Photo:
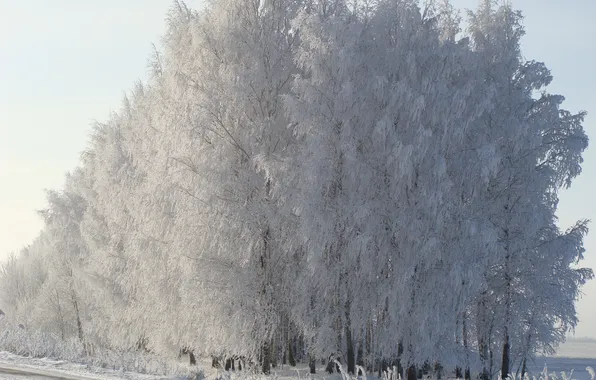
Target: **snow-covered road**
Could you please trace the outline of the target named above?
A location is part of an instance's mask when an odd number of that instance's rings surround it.
[[[0,350],[0,380],[13,379],[36,379],[89,380],[159,380],[164,379],[173,380],[177,377],[163,377],[123,371],[94,367],[83,364],[72,363],[67,361],[44,358],[33,358],[23,357],[6,352]]]
[[[0,380],[6,380],[27,379],[50,380],[73,380],[78,378],[70,377],[56,376],[48,374],[42,374],[35,371],[31,371],[26,369],[4,368],[0,368]]]

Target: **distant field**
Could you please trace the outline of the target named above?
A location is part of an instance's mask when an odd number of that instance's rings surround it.
[[[586,366],[590,366],[596,370],[596,340],[592,339],[573,339],[560,346],[558,351],[554,357],[542,357],[536,358],[535,362],[530,366],[530,370],[534,376],[543,370],[545,363],[549,373],[556,372],[557,376],[561,380],[561,372],[565,371],[568,375],[571,369],[573,372],[572,379],[579,380],[590,380],[590,375],[586,370]]]
[[[538,378],[538,376],[543,369],[546,363],[549,374],[555,372],[559,380],[563,380],[560,372],[564,371],[568,376],[572,369],[573,371],[572,380],[590,380],[591,378],[589,374],[586,370],[586,366],[590,366],[596,370],[596,359],[586,358],[551,357],[539,357],[541,358],[536,358],[535,363],[531,366],[529,368],[530,373]]]
[[[556,357],[584,358],[596,358],[596,339],[589,339],[586,338],[582,339],[577,339],[569,340],[564,344],[559,347]]]

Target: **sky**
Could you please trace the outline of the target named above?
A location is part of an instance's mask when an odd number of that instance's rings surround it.
[[[35,211],[45,207],[44,190],[62,188],[64,174],[77,165],[80,153],[85,148],[92,121],[105,121],[111,112],[118,110],[123,94],[130,90],[137,79],[145,80],[148,71],[147,62],[153,43],[158,44],[165,27],[165,16],[172,2],[168,0],[26,0],[0,0],[0,260],[31,242],[43,226]],[[565,95],[567,100],[564,106],[571,111],[590,110],[584,126],[591,139],[596,140],[596,53],[596,25],[592,18],[596,11],[596,0],[576,0],[569,2],[558,0],[513,0],[513,5],[525,15],[526,36],[523,41],[523,53],[526,58],[545,62],[555,78],[548,91]],[[585,154],[583,173],[561,196],[558,213],[562,227],[568,227],[580,218],[596,219],[596,203],[593,192],[596,182],[596,147],[591,147]],[[584,296],[578,304],[580,322],[575,336],[596,338],[596,279],[584,287]],[[584,266],[596,268],[596,224],[587,239]],[[475,8],[476,0],[452,0],[453,4],[461,8]],[[190,7],[200,6],[200,0],[186,1]]]

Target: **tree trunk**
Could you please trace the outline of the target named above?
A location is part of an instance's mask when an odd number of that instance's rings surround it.
[[[271,364],[270,359],[271,361],[271,355],[269,343],[267,343],[267,342],[263,344],[262,351],[262,370],[263,374],[267,375],[270,374]]]
[[[524,357],[522,361],[521,376],[519,377],[523,380],[527,369],[526,366],[526,357]]]
[[[353,374],[355,373],[355,358],[354,347],[352,338],[351,325],[349,310],[350,304],[348,300],[346,307],[346,326],[345,331],[346,341],[347,351],[346,349],[347,357],[347,369],[348,373]]]
[[[276,368],[277,366],[277,354],[278,352],[277,341],[275,338],[272,340],[271,347],[271,351],[270,349],[271,355],[271,367]]]
[[[442,378],[442,373],[443,369],[442,365],[438,362],[436,362],[434,367],[435,377],[437,380],[441,380]]]
[[[288,361],[290,366],[295,367],[296,365],[296,361],[295,359],[291,339],[288,343]]]
[[[403,343],[400,341],[398,344],[397,364],[398,372],[403,379],[405,376],[404,369],[402,363],[402,357],[404,349],[403,347]]]
[[[309,354],[309,366],[310,374],[316,374],[316,361],[315,357],[311,354],[310,356]]]
[[[60,323],[61,337],[64,342],[65,339],[65,329],[63,316],[62,311],[60,304],[60,298],[58,292],[58,290],[56,290],[56,297],[58,309],[58,313],[60,321]]]
[[[416,369],[414,365],[412,365],[408,368],[407,373],[407,380],[417,380],[417,373]]]
[[[508,376],[510,371],[510,358],[509,356],[510,352],[509,337],[507,329],[506,328],[504,335],[503,351],[502,356],[501,374],[501,378],[506,380]]]
[[[488,360],[488,348],[486,343],[482,337],[480,340],[479,338],[479,354],[482,365],[482,368],[480,376],[480,380],[489,380],[489,374],[488,369],[486,364]]]
[[[372,323],[369,321],[367,324],[365,335],[365,339],[366,361],[366,366],[367,372],[372,373],[374,370],[374,359],[372,353]]]
[[[510,371],[510,350],[508,329],[510,320],[511,308],[511,285],[512,279],[510,276],[510,264],[511,254],[509,250],[509,232],[508,228],[505,232],[506,245],[505,248],[506,253],[505,262],[505,318],[504,335],[502,356],[501,373],[502,379],[507,379]]]
[[[523,355],[521,369],[521,379],[523,379],[527,369],[526,365],[528,354],[530,350],[530,347],[532,335],[531,333],[528,333],[526,340],[526,343],[523,351]],[[532,318],[529,322],[530,326],[531,324],[532,326],[533,320]]]
[[[332,374],[334,371],[335,364],[331,358],[329,358],[327,363],[326,370],[327,373]]]
[[[295,345],[293,345],[294,349],[293,352],[295,360],[295,362],[300,362],[304,360],[306,356],[304,356],[306,351],[305,346],[305,342],[303,334],[302,333],[298,335],[298,340]],[[294,342],[294,340],[291,341]]]
[[[462,371],[461,367],[457,366],[455,369],[455,375],[456,379],[462,379],[463,377]]]
[[[78,304],[76,300],[73,295],[73,305],[75,310],[76,316],[77,327],[78,335],[79,340],[83,343],[84,339],[82,324],[79,311]]]
[[[356,364],[362,367],[364,367],[364,357],[363,344],[362,337],[359,341],[358,346],[356,360]]]
[[[464,377],[465,380],[470,380],[470,374],[469,363],[468,352],[467,333],[466,314],[464,311],[462,318],[462,329],[463,339],[462,337],[464,347],[466,351],[466,359]]]
[[[189,361],[190,365],[196,365],[196,359],[193,351],[191,350],[189,350]]]
[[[490,349],[489,350],[489,374],[492,373],[493,373],[494,361],[494,356],[492,348]]]
[[[385,358],[383,358],[379,360],[378,376],[380,379],[383,375],[383,372],[385,372],[387,368],[387,363]]]
[[[487,321],[486,314],[485,293],[482,293],[481,300],[478,305],[478,316],[479,326],[477,330],[478,334],[478,348],[480,360],[482,364],[482,368],[481,372],[479,376],[481,380],[489,380],[489,353],[488,355],[489,348],[487,343],[489,339],[486,335]]]

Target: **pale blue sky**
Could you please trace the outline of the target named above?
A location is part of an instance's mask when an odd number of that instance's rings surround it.
[[[118,109],[123,92],[131,88],[135,79],[144,79],[152,42],[157,42],[164,29],[164,19],[171,2],[167,0],[0,0],[0,259],[32,241],[42,226],[34,210],[44,207],[44,188],[61,188],[64,173],[76,166],[80,151],[85,147],[90,121],[107,119],[110,111]],[[567,98],[566,107],[572,111],[585,110],[592,111],[585,124],[588,134],[596,142],[596,74],[596,24],[592,21],[596,10],[596,0],[516,0],[513,4],[524,12],[527,34],[524,40],[525,58],[545,61],[555,77],[549,91],[564,94]],[[559,214],[562,225],[568,226],[577,218],[590,218],[596,220],[596,205],[592,192],[596,179],[596,147],[591,147],[585,155],[584,173],[561,198]],[[584,288],[586,295],[579,303],[580,322],[575,335],[596,337],[596,280]],[[585,265],[596,269],[596,224],[587,239]],[[475,6],[476,0],[453,0],[454,5],[470,8]],[[196,7],[201,0],[190,0],[186,3]]]

